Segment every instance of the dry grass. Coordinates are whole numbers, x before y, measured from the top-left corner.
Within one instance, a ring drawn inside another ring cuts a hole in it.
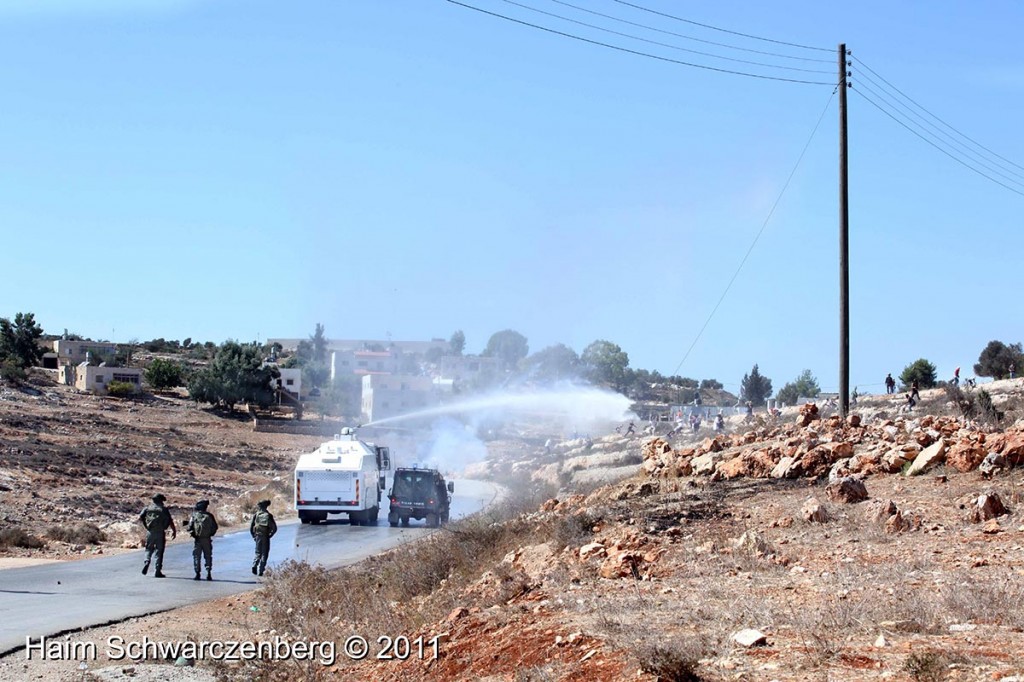
[[[108,536],[94,524],[87,522],[76,522],[70,524],[52,525],[46,529],[46,536],[54,540],[77,545],[98,544],[106,540]]]
[[[20,527],[15,526],[0,530],[0,546],[25,548],[32,549],[38,549],[45,546],[45,541],[35,536],[30,534]]]

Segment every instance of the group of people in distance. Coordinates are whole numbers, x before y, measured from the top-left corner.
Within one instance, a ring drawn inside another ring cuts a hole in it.
[[[162,572],[167,530],[171,530],[171,540],[177,537],[177,528],[169,508],[165,505],[166,497],[159,493],[152,497],[152,503],[142,510],[138,518],[147,532],[145,543],[146,554],[142,571],[146,576],[155,558],[154,577],[163,578],[167,576]],[[207,581],[212,581],[212,539],[219,527],[215,517],[209,510],[209,500],[197,501],[184,527],[194,539],[193,558],[194,580],[201,580],[201,568],[205,566]],[[270,550],[270,540],[277,531],[277,525],[272,513],[269,512],[270,500],[262,500],[258,504],[250,522],[250,533],[255,543],[255,555],[252,566],[253,575],[263,576]]]

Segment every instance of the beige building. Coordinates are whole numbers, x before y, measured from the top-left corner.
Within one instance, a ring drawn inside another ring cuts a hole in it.
[[[74,384],[77,389],[99,395],[107,395],[108,387],[111,382],[121,382],[131,384],[137,394],[141,389],[143,373],[142,368],[108,367],[104,365],[96,366],[91,366],[84,362],[75,366],[74,379]]]
[[[437,397],[432,378],[423,376],[399,375],[385,375],[369,374],[362,377],[362,393],[361,410],[363,419],[368,423],[382,419],[418,411],[436,404]]]
[[[56,354],[58,365],[77,365],[87,360],[89,356],[106,357],[116,355],[118,349],[117,344],[111,343],[76,340],[57,339],[52,341],[52,350]]]

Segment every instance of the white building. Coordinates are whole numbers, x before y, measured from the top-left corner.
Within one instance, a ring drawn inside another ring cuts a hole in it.
[[[437,400],[432,378],[423,376],[370,374],[363,376],[361,410],[364,421],[370,423],[384,418],[406,414],[432,406]]]
[[[106,365],[92,366],[84,362],[75,367],[74,385],[79,390],[101,395],[107,394],[109,384],[114,381],[132,385],[135,393],[141,392],[141,388],[143,372],[142,368],[108,367]]]

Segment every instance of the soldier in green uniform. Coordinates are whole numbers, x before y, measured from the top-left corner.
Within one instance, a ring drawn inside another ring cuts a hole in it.
[[[166,499],[164,495],[158,493],[152,497],[153,503],[145,508],[139,515],[139,520],[147,530],[146,545],[146,558],[141,574],[146,575],[149,569],[154,552],[156,554],[155,577],[160,578],[166,577],[162,572],[163,557],[166,543],[166,530],[170,527],[172,540],[176,538],[177,533],[175,524],[170,512],[164,504]]]
[[[270,540],[277,531],[277,525],[272,514],[268,510],[271,500],[263,500],[258,503],[258,509],[251,519],[250,532],[255,542],[255,556],[252,566],[252,574],[263,576],[270,551]]]
[[[195,573],[194,580],[200,580],[200,573],[201,565],[205,558],[206,579],[212,582],[212,538],[218,530],[218,524],[213,514],[208,511],[209,500],[199,500],[196,504],[187,524],[186,529],[194,539],[193,559]]]

